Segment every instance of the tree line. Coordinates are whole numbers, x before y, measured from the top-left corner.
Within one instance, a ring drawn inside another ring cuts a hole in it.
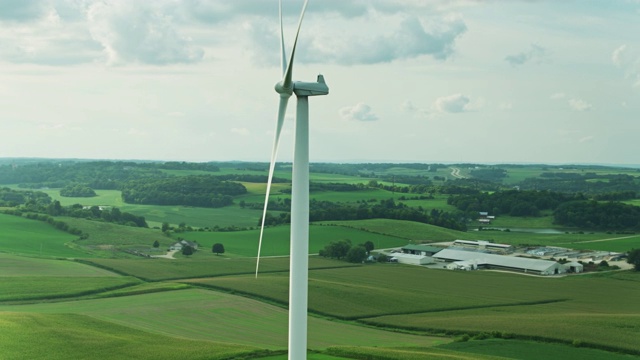
[[[170,205],[181,205],[203,207],[221,207],[233,204],[233,196],[245,194],[247,190],[243,185],[235,182],[220,180],[214,176],[204,175],[165,178],[130,181],[122,185],[122,197],[125,202],[135,204]]]
[[[359,220],[381,218],[390,219],[414,221],[466,232],[466,225],[462,214],[455,214],[436,209],[426,210],[421,207],[415,208],[400,202],[396,202],[392,199],[382,200],[378,202],[374,203],[363,201],[357,204],[338,203],[326,201],[320,201],[313,199],[310,202],[310,210],[309,217],[311,222],[324,221]],[[290,213],[282,213],[277,216],[267,213],[264,224],[269,226],[290,223]]]
[[[553,212],[554,223],[565,226],[596,230],[608,231],[621,230],[640,230],[640,207],[617,202],[604,202],[590,201],[573,201],[562,204]]]
[[[580,200],[585,200],[584,196],[580,194],[569,194],[547,191],[527,191],[509,190],[491,193],[479,192],[475,194],[452,195],[448,198],[447,203],[468,214],[484,211],[493,215],[528,216],[540,216],[540,212],[546,210],[554,210],[561,204],[569,201]]]

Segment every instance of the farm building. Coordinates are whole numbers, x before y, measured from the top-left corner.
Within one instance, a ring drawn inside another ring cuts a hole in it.
[[[194,250],[198,250],[198,246],[197,242],[194,242],[186,240],[182,240],[177,242],[170,246],[169,250],[172,250],[181,251],[184,246],[191,246]]]
[[[406,254],[422,255],[427,256],[431,256],[440,251],[444,248],[427,245],[418,245],[410,244],[401,248],[402,252]]]
[[[583,272],[584,266],[583,268],[583,264],[576,262],[571,262],[563,264],[564,269],[565,267],[566,272],[579,273]]]
[[[461,262],[468,262],[477,265],[478,268],[483,268],[498,269],[544,275],[549,275],[565,273],[567,269],[556,262],[552,261],[509,256],[460,250],[449,249],[445,249],[434,255],[434,259],[450,263]]]
[[[512,245],[493,243],[486,241],[482,241],[456,240],[453,242],[453,246],[458,247],[468,248],[481,251],[488,251],[496,253],[511,253],[515,250]]]
[[[396,258],[398,263],[413,265],[422,265],[431,264],[435,262],[433,258],[429,256],[401,253],[395,253],[392,258]]]

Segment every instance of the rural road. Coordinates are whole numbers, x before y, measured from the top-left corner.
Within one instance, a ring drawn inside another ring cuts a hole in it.
[[[453,176],[455,178],[462,179],[466,178],[466,177],[460,174],[460,170],[459,168],[451,167],[451,176]]]
[[[151,257],[156,258],[161,258],[172,259],[176,259],[172,256],[178,251],[176,250],[170,250],[172,251],[168,251],[165,255],[154,255]]]

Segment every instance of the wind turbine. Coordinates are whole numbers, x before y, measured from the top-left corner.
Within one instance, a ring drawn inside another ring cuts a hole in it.
[[[280,98],[274,140],[271,157],[260,233],[256,271],[257,278],[259,267],[259,262],[267,208],[283,122],[289,98],[295,93],[297,100],[297,104],[294,141],[294,156],[292,174],[290,253],[289,310],[289,331],[288,340],[289,352],[288,356],[289,360],[294,360],[306,359],[307,347],[308,268],[309,242],[309,105],[308,96],[328,95],[328,88],[322,75],[318,75],[316,82],[306,82],[292,81],[292,71],[297,42],[305,12],[308,4],[308,0],[303,5],[291,53],[288,62],[285,53],[282,14],[282,0],[279,3],[281,65],[282,69],[282,78],[274,87]]]

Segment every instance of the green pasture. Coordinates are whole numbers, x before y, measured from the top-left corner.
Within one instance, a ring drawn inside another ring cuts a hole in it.
[[[640,295],[640,273],[625,272],[558,278],[545,278],[495,272],[460,272],[426,269],[394,264],[374,264],[352,268],[311,270],[309,276],[309,311],[329,316],[364,321],[369,324],[439,333],[446,331],[462,333],[467,332],[499,331],[525,337],[554,339],[571,343],[576,340],[597,346],[637,351],[637,341],[640,337],[640,309],[635,301]],[[287,302],[288,279],[286,273],[263,275],[259,284],[250,276],[239,276],[192,280],[187,282],[249,294],[283,304]]]
[[[243,274],[255,274],[256,264],[256,258],[229,258],[214,255],[204,258],[183,258],[179,260],[159,259],[87,259],[85,263],[151,281],[174,279],[196,278]],[[267,257],[260,260],[260,274],[276,272],[287,272],[289,268],[289,257]],[[309,269],[360,266],[341,261],[326,259],[312,256],[309,260]]]
[[[492,220],[490,225],[484,225],[474,222],[473,223],[474,226],[494,227],[505,228],[514,228],[537,229],[560,229],[557,225],[553,224],[553,216],[528,217],[499,216]]]
[[[121,196],[121,191],[117,190],[95,190],[97,196],[93,197],[64,197],[60,195],[60,189],[41,189],[37,190],[47,193],[53,200],[58,200],[62,206],[68,206],[76,204],[80,204],[84,206],[108,206],[123,207],[124,203]]]
[[[78,218],[62,217],[56,218],[66,223],[70,226],[76,228],[89,235],[88,239],[77,240],[73,242],[77,245],[102,250],[109,250],[114,246],[122,247],[139,245],[146,247],[151,247],[154,241],[158,240],[162,246],[168,246],[175,241],[162,234],[161,230],[127,226],[104,222]]]
[[[98,293],[103,291],[107,291],[135,285],[141,282],[135,278],[118,276],[97,277],[79,276],[41,276],[22,276],[0,277],[0,301],[11,301],[38,300],[68,298]]]
[[[182,290],[122,297],[24,305],[0,305],[0,320],[5,312],[29,314],[35,317],[39,315],[68,314],[87,315],[102,321],[106,321],[130,328],[125,334],[134,329],[157,334],[163,337],[169,336],[196,341],[213,341],[264,349],[286,349],[287,341],[287,322],[288,314],[286,309],[239,296],[201,289]],[[391,332],[313,317],[309,317],[309,348],[320,349],[336,345],[352,345],[359,346],[375,344],[379,346],[419,346],[423,347],[446,343],[449,339]],[[69,331],[78,331],[71,323],[64,327]]]
[[[566,246],[576,249],[595,250],[617,252],[627,252],[632,249],[636,248],[640,248],[640,235],[630,235],[608,234],[608,238],[588,241],[567,243]],[[558,246],[563,246],[566,244],[559,243]]]
[[[36,276],[47,277],[51,276],[60,277],[94,277],[119,276],[112,272],[72,261],[55,259],[35,258],[0,253],[0,277],[21,276]]]
[[[376,248],[386,248],[406,245],[407,239],[392,235],[380,234],[362,230],[354,227],[313,225],[309,229],[309,250],[310,254],[316,254],[331,242],[349,239],[353,245],[362,244],[367,241],[372,241]],[[193,241],[197,241],[202,251],[210,253],[214,243],[222,243],[225,248],[225,256],[246,256],[253,257],[257,256],[259,237],[259,230],[247,230],[249,231],[225,232],[187,232],[175,235]],[[290,248],[290,225],[282,225],[265,229],[262,246],[262,256],[275,256],[288,255]],[[201,256],[197,252],[194,256]]]
[[[0,214],[0,228],[3,232],[0,236],[0,252],[37,256],[56,257],[71,257],[90,256],[81,251],[72,248],[66,245],[78,237],[56,229],[46,222],[28,219],[22,217],[4,214]]]
[[[254,346],[207,341],[198,341],[178,335],[172,336],[140,330],[87,316],[74,314],[46,314],[15,312],[0,312],[0,338],[2,338],[2,359],[46,359],[57,360],[80,359],[173,359],[177,357],[189,359],[227,359],[238,356],[247,356],[258,351]],[[66,305],[70,311],[74,306]]]
[[[639,359],[635,356],[614,353],[596,349],[578,347],[555,343],[536,342],[510,339],[509,340],[499,339],[487,339],[479,341],[454,342],[437,346],[438,349],[445,349],[472,354],[472,356],[488,356],[486,355],[500,356],[511,359],[528,360],[551,359],[584,360],[624,360]]]
[[[431,242],[446,241],[452,241],[458,239],[465,239],[468,233],[458,231],[421,223],[402,220],[382,219],[372,219],[368,220],[340,221],[330,221],[317,223],[322,224],[333,225],[361,230],[366,232],[396,236],[405,240],[405,245],[408,240]],[[377,246],[376,249],[394,246]]]
[[[212,228],[216,226],[223,227],[235,226],[240,227],[257,227],[262,214],[261,210],[248,209],[243,209],[236,205],[219,208],[204,208],[180,206],[138,205],[132,205],[128,204],[121,207],[121,210],[127,212],[140,216],[144,216],[150,227],[160,227],[164,221],[175,226],[181,223],[194,227],[201,228],[207,227]],[[263,194],[261,202],[265,202]]]

